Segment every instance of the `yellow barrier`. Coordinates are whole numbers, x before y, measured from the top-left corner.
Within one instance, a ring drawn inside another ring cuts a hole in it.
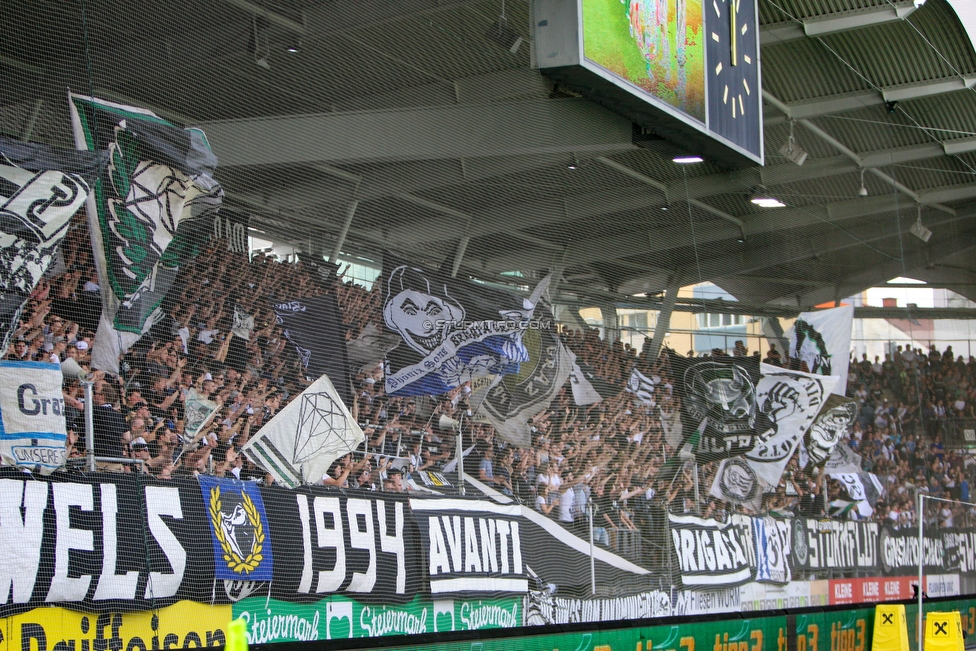
[[[952,612],[929,612],[926,617],[924,644],[925,651],[965,651],[965,641],[962,630],[960,614],[957,610]]]
[[[909,642],[905,606],[900,605],[879,604],[875,610],[875,617],[873,633],[872,651],[909,651]]]

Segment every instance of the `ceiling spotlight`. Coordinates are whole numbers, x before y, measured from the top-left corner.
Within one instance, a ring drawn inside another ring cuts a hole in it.
[[[921,217],[921,207],[919,204],[918,211],[917,221],[911,226],[910,231],[916,237],[927,243],[930,239],[932,235],[932,232],[922,224]]]
[[[790,132],[787,143],[779,149],[779,153],[797,165],[802,166],[808,157],[808,153],[797,145],[794,135],[794,120],[790,120]]]
[[[785,207],[786,204],[773,197],[756,197],[751,200],[752,203],[763,208],[774,208]]]
[[[673,162],[679,164],[692,164],[699,163],[703,162],[704,158],[697,156],[682,156],[673,158]]]
[[[919,8],[925,4],[927,0],[914,0],[913,3],[915,8]]]
[[[864,173],[865,171],[863,167],[861,170],[861,183],[858,192],[859,197],[864,197],[868,196],[868,191],[864,183]]]
[[[490,26],[486,34],[487,38],[498,45],[507,49],[513,54],[517,53],[523,41],[523,37],[517,32],[509,27],[505,13],[505,0],[502,0],[501,10],[501,14],[497,21]]]
[[[284,50],[289,53],[296,54],[301,52],[301,43],[299,42],[297,43],[293,43],[288,45]]]
[[[270,53],[270,48],[266,31],[263,24],[259,30],[257,15],[252,18],[254,42],[254,58],[256,65],[267,70],[271,67],[268,61],[268,57]],[[261,47],[261,36],[264,35],[263,43],[264,47]]]
[[[573,162],[575,163],[571,163],[566,167],[570,170],[575,170],[579,169],[579,167],[578,163]]]

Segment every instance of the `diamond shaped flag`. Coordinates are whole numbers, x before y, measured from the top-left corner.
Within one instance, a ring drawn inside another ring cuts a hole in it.
[[[364,441],[364,434],[340,398],[328,377],[323,375],[261,428],[241,450],[248,458],[271,474],[277,482],[290,487],[318,482],[337,458],[354,450]]]

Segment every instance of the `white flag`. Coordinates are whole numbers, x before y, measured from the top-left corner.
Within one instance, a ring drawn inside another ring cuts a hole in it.
[[[775,366],[763,364],[761,368],[762,375],[756,390],[758,405],[767,422],[762,423],[763,432],[758,430],[760,426],[757,421],[758,442],[753,449],[743,455],[758,477],[765,484],[771,486],[777,485],[784,469],[819,412],[836,381],[834,376],[824,377],[802,372],[785,370]]]
[[[339,396],[329,378],[323,375],[292,401],[266,424],[241,450],[252,461],[267,471],[281,484],[290,487],[319,481],[336,459],[356,449],[364,440],[364,434]]]
[[[574,360],[570,376],[570,382],[575,404],[579,406],[584,406],[598,403],[604,399],[596,389],[583,371],[573,355]]]
[[[840,396],[845,395],[851,343],[854,309],[852,305],[813,312],[804,312],[800,313],[793,327],[788,331],[789,347],[788,354],[790,358],[799,359],[805,363],[809,372],[817,375],[838,376],[840,380],[831,391]]]
[[[832,449],[831,454],[824,467],[824,471],[828,474],[843,473],[856,473],[861,471],[861,456],[851,450],[846,443],[841,442]]]
[[[856,502],[858,511],[863,517],[870,517],[873,513],[874,508],[884,488],[874,473],[858,472],[856,473],[829,473],[829,476],[838,481],[846,490],[850,498]]]

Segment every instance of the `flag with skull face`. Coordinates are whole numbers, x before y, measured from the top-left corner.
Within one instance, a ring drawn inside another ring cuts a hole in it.
[[[388,353],[386,373],[386,392],[391,395],[436,395],[445,393],[477,377],[517,373],[521,362],[528,361],[529,355],[521,336],[529,327],[534,307],[528,300],[507,292],[453,278],[440,272],[425,269],[399,260],[388,254],[384,256],[384,272],[381,278],[385,291],[383,313],[386,329],[400,336],[403,343]]]
[[[693,451],[700,464],[740,455],[755,447],[757,428],[762,426],[765,417],[757,407],[757,386],[759,379],[759,362],[758,358],[718,356],[703,358],[687,358],[671,353],[670,358],[671,375],[675,380],[675,390],[681,401],[682,411],[681,421],[683,432],[696,432],[702,422],[706,422]]]

